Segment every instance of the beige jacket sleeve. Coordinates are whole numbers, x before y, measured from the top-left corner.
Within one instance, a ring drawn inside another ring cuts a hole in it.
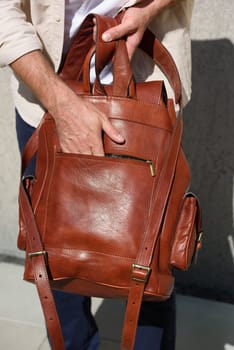
[[[40,50],[42,49],[42,45],[38,36],[32,24],[28,20],[26,12],[24,6],[24,1],[16,0],[1,0],[0,4],[0,67],[8,65],[14,61],[18,58],[31,51],[39,49]]]

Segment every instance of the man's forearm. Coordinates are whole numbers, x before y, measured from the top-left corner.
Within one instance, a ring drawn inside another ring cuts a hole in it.
[[[67,88],[63,81],[59,77],[54,71],[52,66],[39,50],[37,50],[28,53],[15,61],[10,65],[13,70],[20,79],[23,80],[32,91],[44,108],[53,114],[58,99],[61,91]]]

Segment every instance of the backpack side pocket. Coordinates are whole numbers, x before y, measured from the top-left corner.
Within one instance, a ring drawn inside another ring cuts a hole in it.
[[[193,193],[187,193],[184,198],[179,218],[177,224],[175,232],[174,241],[172,247],[170,262],[172,266],[180,270],[187,270],[191,264],[198,250],[201,246],[202,231],[201,230],[201,211],[198,199]]]

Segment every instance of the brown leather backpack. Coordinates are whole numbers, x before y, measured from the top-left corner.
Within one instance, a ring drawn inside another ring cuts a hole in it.
[[[133,349],[139,312],[142,300],[165,300],[170,296],[174,285],[173,268],[185,270],[189,267],[201,237],[199,204],[195,196],[187,192],[190,184],[190,174],[189,167],[181,146],[182,126],[182,111],[176,119],[173,100],[168,100],[163,81],[134,82],[124,40],[108,43],[101,42],[101,33],[117,23],[115,19],[96,16],[97,36],[95,44],[92,37],[93,25],[93,14],[86,18],[69,51],[60,75],[76,93],[92,102],[107,115],[125,138],[125,144],[116,144],[104,134],[103,139],[106,157],[62,153],[53,117],[46,113],[41,124],[27,144],[22,159],[22,174],[33,155],[37,154],[36,176],[32,179],[22,178],[19,195],[20,215],[20,231],[17,245],[26,251],[24,280],[36,282],[53,350],[65,350],[59,321],[50,288],[92,296],[112,298],[124,298],[128,299],[122,339],[122,349]],[[174,90],[176,103],[180,105],[181,87],[178,73],[172,58],[163,46],[150,32],[146,32],[140,47],[150,55],[167,76]],[[113,81],[111,86],[102,85],[98,76],[102,69],[113,58]],[[95,50],[97,79],[93,85],[89,80],[89,63]]]

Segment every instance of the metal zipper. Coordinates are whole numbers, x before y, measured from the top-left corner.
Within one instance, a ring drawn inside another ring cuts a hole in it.
[[[104,155],[107,157],[115,158],[130,159],[147,163],[148,165],[149,163],[150,172],[152,177],[155,177],[156,175],[155,167],[153,161],[151,160],[147,160],[137,157],[125,155],[121,155],[108,153]]]

